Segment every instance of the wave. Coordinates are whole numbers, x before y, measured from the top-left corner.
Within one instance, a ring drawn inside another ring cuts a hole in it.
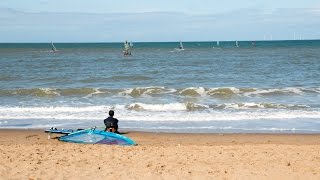
[[[46,98],[62,96],[75,96],[86,97],[91,95],[100,94],[107,94],[110,92],[107,90],[95,88],[71,88],[65,89],[45,88],[34,88],[32,89],[22,89],[4,90],[0,90],[0,96],[23,96],[42,97],[46,97]]]
[[[241,89],[233,88],[233,87],[231,88],[214,88],[207,90],[207,94],[210,96],[217,97],[226,98],[234,96],[241,93],[244,93],[252,91],[254,89],[243,89],[243,91],[239,90]]]
[[[59,94],[55,89],[45,88],[37,88],[33,89],[23,89],[5,90],[0,90],[0,96],[28,96],[45,97],[51,97],[58,96]]]
[[[151,111],[156,112],[163,111],[161,112],[176,111],[190,111],[203,110],[209,107],[210,106],[198,104],[187,102],[189,103],[178,103],[160,104],[153,104],[135,103],[131,104],[127,106],[126,106],[129,110],[142,111]]]
[[[290,109],[292,110],[297,109],[301,109],[310,108],[310,106],[306,105],[297,105],[291,104],[287,105],[283,104],[267,103],[223,103],[225,104],[215,105],[208,106],[214,109]]]
[[[308,118],[318,120],[320,119],[320,110],[318,109],[307,108],[291,109],[285,108],[257,109],[237,110],[239,106],[223,105],[226,109],[219,110],[211,106],[207,106],[199,104],[182,103],[162,104],[152,104],[135,103],[128,105],[119,105],[72,107],[65,106],[53,107],[8,107],[0,106],[0,120],[10,120],[29,119],[35,121],[38,119],[55,120],[59,120],[63,121],[68,120],[77,120],[90,122],[91,121],[102,120],[108,116],[107,113],[109,109],[114,109],[116,113],[116,117],[122,120],[127,121],[133,120],[138,121],[188,121],[192,122],[205,121],[219,121],[223,120],[227,121],[234,120],[269,120],[278,119],[283,120],[298,119],[303,120]]]
[[[121,95],[127,95],[133,97],[137,97],[145,95],[154,96],[162,94],[170,94],[175,92],[177,90],[163,87],[138,87],[136,88],[132,88],[121,90],[119,90]]]
[[[210,104],[210,105],[189,102],[185,103],[180,103],[158,104],[153,104],[137,103],[133,103],[125,107],[130,110],[143,111],[192,111],[213,110],[218,110],[227,109],[242,110],[249,109],[247,110],[253,109],[251,110],[258,109],[286,109],[291,110],[306,109],[311,108],[311,107],[307,105],[293,104],[288,104],[264,103],[232,103],[214,104]]]
[[[85,97],[97,95],[116,96],[122,95],[123,96],[139,97],[144,96],[148,96],[171,95],[185,97],[199,97],[220,98],[224,99],[227,98],[231,98],[240,96],[247,97],[254,97],[259,96],[263,97],[278,96],[302,96],[306,94],[313,94],[320,95],[320,87],[312,88],[291,87],[283,88],[267,88],[263,89],[259,88],[247,88],[225,87],[212,88],[198,87],[190,87],[177,89],[173,88],[163,87],[136,87],[134,88],[115,89],[93,88],[67,88],[63,89],[55,88],[42,88],[20,89],[0,89],[0,96],[4,97],[7,96],[22,96],[45,97],[72,96]]]
[[[147,111],[181,111],[186,110],[186,106],[183,104],[179,103],[161,104],[150,104],[138,103],[134,103],[127,106],[126,106],[129,110],[133,110],[142,111],[142,110]]]
[[[183,95],[184,96],[201,96],[205,95],[206,90],[204,89],[206,88],[201,87],[197,88],[193,87],[188,87],[190,88],[181,89],[183,90],[178,90],[179,94]]]

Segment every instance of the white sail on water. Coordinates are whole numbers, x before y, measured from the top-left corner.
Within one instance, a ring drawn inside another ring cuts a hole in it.
[[[182,42],[180,40],[180,44],[179,49],[184,49]]]
[[[183,51],[184,49],[184,47],[182,41],[180,41],[179,44],[180,45],[176,48],[173,49],[176,51]]]
[[[236,41],[235,44],[236,47],[239,47],[238,41]]]
[[[57,51],[56,47],[54,46],[53,42],[51,42],[52,50],[53,52]]]
[[[123,55],[126,56],[130,56],[131,54],[131,47],[133,46],[131,42],[130,43],[127,41],[125,41],[124,44],[124,48]]]

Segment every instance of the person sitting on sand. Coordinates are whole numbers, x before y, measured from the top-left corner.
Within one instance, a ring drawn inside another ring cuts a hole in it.
[[[117,119],[112,116],[114,116],[114,112],[115,111],[111,110],[109,112],[109,117],[105,119],[104,118],[104,123],[106,127],[105,130],[106,131],[110,132],[119,133],[118,130],[118,119]]]

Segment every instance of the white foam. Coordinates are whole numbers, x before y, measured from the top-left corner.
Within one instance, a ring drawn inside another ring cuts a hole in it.
[[[208,92],[209,91],[213,91],[223,89],[228,89],[232,91],[232,92],[236,94],[240,93],[240,90],[238,88],[234,87],[220,87],[216,88],[209,88]]]
[[[101,91],[97,88],[94,88],[94,92],[91,93],[85,96],[85,98],[89,98],[93,96],[94,95],[101,94],[105,93]]]
[[[144,111],[130,110],[125,105],[107,106],[68,107],[0,107],[0,120],[7,121],[25,119],[52,119],[64,121],[69,123],[73,121],[77,122],[77,120],[89,121],[94,120],[101,120],[105,118],[109,109],[114,109],[116,113],[116,117],[124,121],[136,120],[139,121],[184,121],[188,122],[207,121],[230,121],[253,120],[270,120],[275,119],[279,120],[302,119],[309,119],[320,120],[320,109],[298,110],[276,109],[258,109],[240,110],[230,109],[218,110],[210,109],[195,111],[188,111],[185,103],[159,104],[148,104],[136,103],[143,107]],[[238,106],[235,104],[230,104],[230,106]],[[135,105],[133,103],[129,106]]]
[[[204,87],[197,87],[199,88],[195,88],[196,92],[202,96],[206,95],[206,92]]]
[[[141,87],[131,88],[125,89],[119,93],[119,95],[128,96],[128,95],[130,96],[134,90],[137,91],[139,91],[139,94],[142,95],[159,94],[164,94],[173,93],[177,90],[170,88],[170,89],[160,86],[151,86],[149,87]],[[155,90],[161,90],[161,92],[156,93]]]
[[[303,92],[301,88],[291,87],[287,87],[289,88],[283,88],[267,89],[256,89],[255,91],[251,92],[246,92],[242,94],[245,96],[259,95],[266,94],[270,94],[278,92],[281,93],[291,93],[299,95],[303,95]]]
[[[255,103],[251,102],[253,103],[226,103],[218,106],[224,106],[226,110],[227,109],[239,109],[237,110],[246,109],[263,109],[268,108],[279,109],[283,109],[295,107],[304,108],[310,108],[310,106],[304,105],[296,105],[292,104],[284,105],[280,104],[262,103]]]
[[[151,111],[182,111],[187,110],[186,105],[183,103],[178,103],[160,104],[150,104],[138,103],[134,103],[127,106],[130,108],[134,108],[136,106],[141,107],[141,109]]]
[[[47,94],[49,94],[53,95],[60,96],[60,93],[57,92],[56,89],[52,88],[38,88],[43,91]]]
[[[283,89],[288,92],[292,92],[296,94],[303,95],[303,92],[301,88],[288,87],[288,88]]]

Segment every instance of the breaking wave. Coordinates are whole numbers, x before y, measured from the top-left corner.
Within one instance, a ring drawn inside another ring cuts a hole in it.
[[[288,108],[278,108],[264,109],[262,104],[252,105],[227,104],[225,105],[206,105],[187,103],[157,104],[152,104],[134,103],[129,105],[101,106],[67,107],[69,106],[51,107],[3,107],[5,106],[0,107],[0,120],[4,120],[13,119],[17,120],[22,119],[38,119],[73,120],[83,120],[88,121],[97,120],[101,120],[106,117],[109,109],[114,109],[116,112],[116,117],[118,117],[122,120],[155,121],[205,121],[228,120],[248,120],[271,119],[283,119],[306,118],[320,119],[320,113],[319,109],[306,108],[306,107],[294,109]],[[238,111],[239,107],[241,110]]]
[[[320,94],[320,87],[312,88],[289,87],[287,88],[246,88],[224,87],[215,88],[195,87],[182,88],[178,89],[165,87],[137,87],[135,88],[115,89],[93,88],[68,88],[64,89],[54,88],[42,88],[20,89],[0,89],[0,96],[4,97],[9,96],[22,96],[45,97],[72,96],[85,97],[93,95],[124,96],[138,97],[143,96],[148,96],[171,95],[185,97],[201,97],[206,96],[210,98],[230,98],[238,96],[251,97],[262,96],[260,97],[281,96],[302,96],[306,94]]]
[[[291,104],[287,105],[283,104],[267,103],[234,103],[212,104],[208,105],[202,104],[200,104],[189,102],[185,103],[180,103],[158,104],[151,104],[139,103],[135,103],[125,106],[126,108],[130,110],[141,111],[194,111],[211,110],[232,109],[236,110],[255,109],[286,109],[291,110],[306,109],[311,107],[307,105],[299,105]]]

